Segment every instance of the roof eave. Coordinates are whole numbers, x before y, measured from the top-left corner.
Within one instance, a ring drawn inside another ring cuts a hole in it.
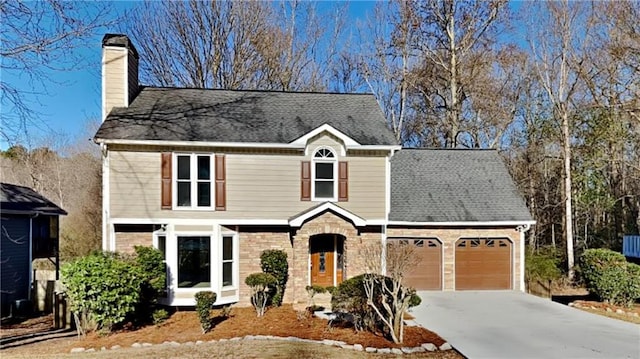
[[[430,226],[453,227],[462,227],[466,226],[471,227],[496,227],[529,226],[537,224],[535,220],[521,220],[499,221],[455,221],[433,222],[400,221],[388,220],[388,225],[417,226]]]

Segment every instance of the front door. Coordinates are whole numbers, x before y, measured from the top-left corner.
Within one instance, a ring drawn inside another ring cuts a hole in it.
[[[342,282],[342,260],[343,242],[340,236],[330,235],[318,235],[311,238],[310,244],[311,266],[311,284],[325,287],[329,286],[333,286]]]

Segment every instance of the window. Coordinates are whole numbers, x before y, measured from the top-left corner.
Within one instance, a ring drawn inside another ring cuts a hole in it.
[[[335,153],[330,148],[320,148],[315,153],[313,159],[313,188],[314,200],[336,200],[336,177],[337,179],[336,170],[337,165]]]
[[[233,236],[224,235],[222,241],[222,287],[234,286],[233,275],[234,249],[233,250],[234,245]]]
[[[175,177],[176,187],[175,202],[179,208],[212,208],[212,156],[207,154],[178,154],[176,157],[176,179]]]
[[[211,237],[195,237],[177,236],[178,262],[178,288],[211,288],[211,267],[210,263],[211,259],[210,245]]]

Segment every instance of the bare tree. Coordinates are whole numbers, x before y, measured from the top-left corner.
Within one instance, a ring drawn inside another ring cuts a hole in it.
[[[386,116],[387,120],[399,143],[408,140],[405,121],[410,108],[410,91],[413,86],[412,69],[417,57],[414,48],[415,38],[417,34],[415,23],[417,20],[413,13],[413,9],[408,2],[400,1],[385,3],[380,3],[376,6],[373,18],[368,21],[368,27],[361,30],[360,36],[361,40],[360,58],[361,57],[359,70],[370,91],[374,93],[379,104]]]
[[[402,343],[404,331],[404,314],[409,307],[411,296],[415,293],[414,289],[403,285],[404,274],[408,272],[417,265],[418,259],[413,245],[402,241],[393,241],[388,243],[385,253],[379,243],[368,246],[363,254],[366,259],[366,269],[367,273],[364,278],[365,292],[367,296],[367,303],[375,313],[388,330],[394,343]],[[386,269],[387,277],[380,275],[383,271],[382,258],[385,258],[384,269]]]
[[[0,69],[3,73],[0,79],[0,87],[2,110],[0,116],[0,136],[9,143],[13,143],[26,132],[28,127],[33,126],[47,129],[47,125],[40,117],[38,95],[47,95],[47,86],[56,81],[50,74],[56,71],[67,71],[87,66],[87,59],[82,57],[76,50],[93,44],[93,36],[114,22],[111,4],[104,2],[76,2],[55,0],[29,1],[18,0],[10,1],[2,0],[0,4],[0,21],[2,28],[0,35],[0,55],[2,59]],[[19,79],[19,83],[29,83],[29,90],[16,85],[10,78]]]
[[[430,0],[415,3],[415,13],[418,17],[420,36],[417,44],[422,56],[421,80],[420,91],[424,99],[424,106],[431,111],[425,115],[440,123],[444,147],[457,147],[460,142],[459,136],[463,133],[466,108],[472,104],[472,87],[479,77],[491,62],[493,47],[497,40],[496,36],[502,24],[501,15],[506,14],[506,0],[488,1]]]
[[[201,1],[191,0],[176,2],[146,2],[128,15],[122,29],[131,34],[141,55],[141,80],[152,85],[231,89],[309,90],[324,90],[324,81],[327,75],[327,59],[331,54],[322,46],[325,42],[333,16],[319,17],[314,3],[294,1],[270,2]]]
[[[564,231],[567,254],[567,263],[569,279],[574,279],[574,240],[572,200],[573,196],[572,177],[572,118],[578,111],[584,98],[584,89],[581,74],[585,73],[586,59],[584,50],[589,48],[591,37],[591,27],[588,4],[565,0],[561,2],[548,2],[535,4],[542,7],[537,9],[536,16],[531,25],[531,36],[529,40],[533,56],[533,64],[538,81],[551,107],[552,118],[558,123],[561,135],[562,144],[564,204]]]

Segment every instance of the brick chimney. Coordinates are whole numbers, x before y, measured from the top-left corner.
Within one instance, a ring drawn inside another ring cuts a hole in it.
[[[103,37],[102,44],[102,122],[114,107],[128,107],[131,102],[139,92],[138,75],[139,54],[130,40],[126,35],[118,34],[107,34]]]

